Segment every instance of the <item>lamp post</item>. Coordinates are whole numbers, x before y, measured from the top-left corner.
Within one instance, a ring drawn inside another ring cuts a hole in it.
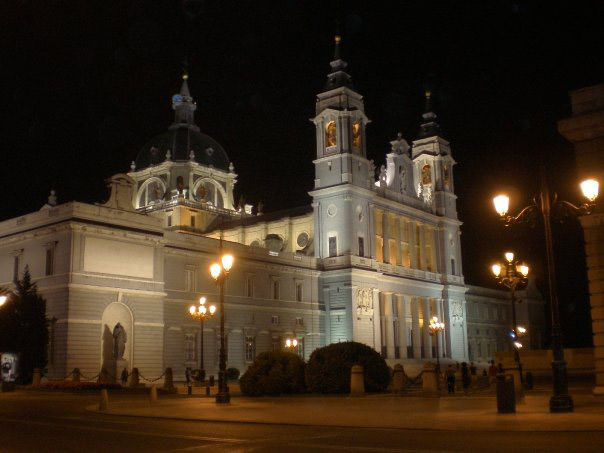
[[[4,295],[0,295],[0,307],[1,307],[7,302],[8,298],[8,296]]]
[[[191,305],[189,308],[189,312],[190,316],[200,321],[200,366],[201,380],[205,379],[204,358],[204,321],[209,318],[213,316],[216,310],[216,305],[211,305],[206,308],[206,297],[202,296],[199,300],[199,306]]]
[[[521,383],[523,381],[522,370],[522,366],[520,360],[519,349],[522,348],[522,343],[517,340],[526,333],[526,329],[522,326],[518,326],[516,316],[515,304],[516,300],[515,295],[516,287],[527,282],[527,276],[529,272],[529,267],[525,264],[515,260],[513,252],[505,252],[505,264],[496,263],[491,266],[492,272],[498,283],[510,289],[512,312],[512,328],[509,336],[511,341],[514,352],[514,360],[519,371]]]
[[[298,341],[296,338],[292,338],[294,339],[287,338],[285,342],[285,344],[286,348],[293,352],[298,345]]]
[[[437,380],[440,384],[440,363],[439,342],[438,333],[444,331],[445,327],[444,322],[440,322],[437,316],[433,316],[430,320],[429,325],[429,334],[435,338],[436,349],[437,367]]]
[[[505,195],[498,195],[493,200],[495,208],[505,226],[523,222],[534,224],[536,219],[541,218],[543,222],[545,240],[550,304],[552,328],[552,345],[553,359],[552,363],[553,385],[553,394],[550,399],[550,412],[568,412],[573,411],[574,404],[572,398],[568,393],[567,369],[564,355],[559,317],[559,306],[556,289],[556,280],[551,225],[552,217],[563,218],[570,215],[577,216],[589,214],[593,208],[598,194],[598,182],[592,179],[585,180],[579,185],[587,201],[578,207],[566,201],[558,200],[557,195],[550,196],[544,169],[541,170],[541,186],[539,194],[533,199],[533,204],[522,209],[516,216],[508,215],[509,203],[509,197]]]
[[[226,361],[224,329],[225,314],[224,309],[224,290],[225,282],[232,267],[235,258],[229,254],[223,254],[220,258],[220,263],[216,262],[210,266],[210,274],[219,287],[220,299],[220,340],[218,392],[215,399],[217,403],[225,404],[230,402],[230,396],[227,385],[226,374]],[[222,252],[222,239],[220,248]]]

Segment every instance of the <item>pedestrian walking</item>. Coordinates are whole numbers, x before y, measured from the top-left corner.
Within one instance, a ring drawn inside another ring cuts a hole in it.
[[[128,372],[126,368],[124,368],[121,374],[121,382],[124,387],[127,383],[128,377]]]
[[[489,384],[495,383],[497,374],[498,371],[496,366],[494,360],[491,360],[490,363],[488,370],[489,382]]]
[[[448,393],[452,395],[455,391],[455,370],[452,365],[449,365],[447,369],[445,374],[446,378]]]

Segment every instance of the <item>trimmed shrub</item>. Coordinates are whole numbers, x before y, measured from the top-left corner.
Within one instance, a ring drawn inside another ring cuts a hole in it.
[[[377,392],[386,390],[390,380],[390,371],[385,361],[378,352],[365,344],[354,342],[344,342],[331,344],[313,351],[306,366],[306,384],[309,391],[315,393],[350,393],[350,377],[351,367],[356,364],[362,365],[364,369],[365,390],[369,392]]]
[[[236,380],[239,378],[240,372],[237,368],[231,367],[226,370],[228,380]]]
[[[239,381],[242,393],[249,396],[271,395],[301,393],[305,392],[304,375],[304,362],[298,355],[290,352],[274,351],[276,352],[267,352],[259,354],[254,362],[241,377]]]

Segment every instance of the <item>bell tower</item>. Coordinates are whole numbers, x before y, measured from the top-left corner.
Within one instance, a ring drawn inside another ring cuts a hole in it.
[[[318,94],[316,100],[316,116],[311,120],[316,128],[316,158],[313,162],[315,166],[315,188],[311,193],[315,215],[316,256],[322,258],[351,254],[364,257],[370,255],[369,237],[369,201],[372,195],[371,189],[374,181],[374,164],[366,158],[365,128],[370,121],[365,114],[364,109],[363,97],[354,90],[351,76],[346,72],[347,64],[342,57],[342,41],[340,36],[336,34],[334,55],[323,91]]]

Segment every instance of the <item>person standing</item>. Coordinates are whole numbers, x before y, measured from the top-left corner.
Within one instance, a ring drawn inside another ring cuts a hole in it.
[[[126,368],[124,368],[121,374],[121,382],[124,387],[127,383],[128,377],[128,372]]]
[[[462,362],[461,367],[462,382],[464,393],[467,393],[471,383],[470,371],[466,362]]]
[[[445,374],[446,378],[448,393],[452,395],[455,391],[455,369],[451,366],[453,365],[449,365],[447,369]]]
[[[488,370],[489,382],[489,384],[495,383],[497,374],[498,371],[496,366],[494,360],[491,360],[490,363]]]

